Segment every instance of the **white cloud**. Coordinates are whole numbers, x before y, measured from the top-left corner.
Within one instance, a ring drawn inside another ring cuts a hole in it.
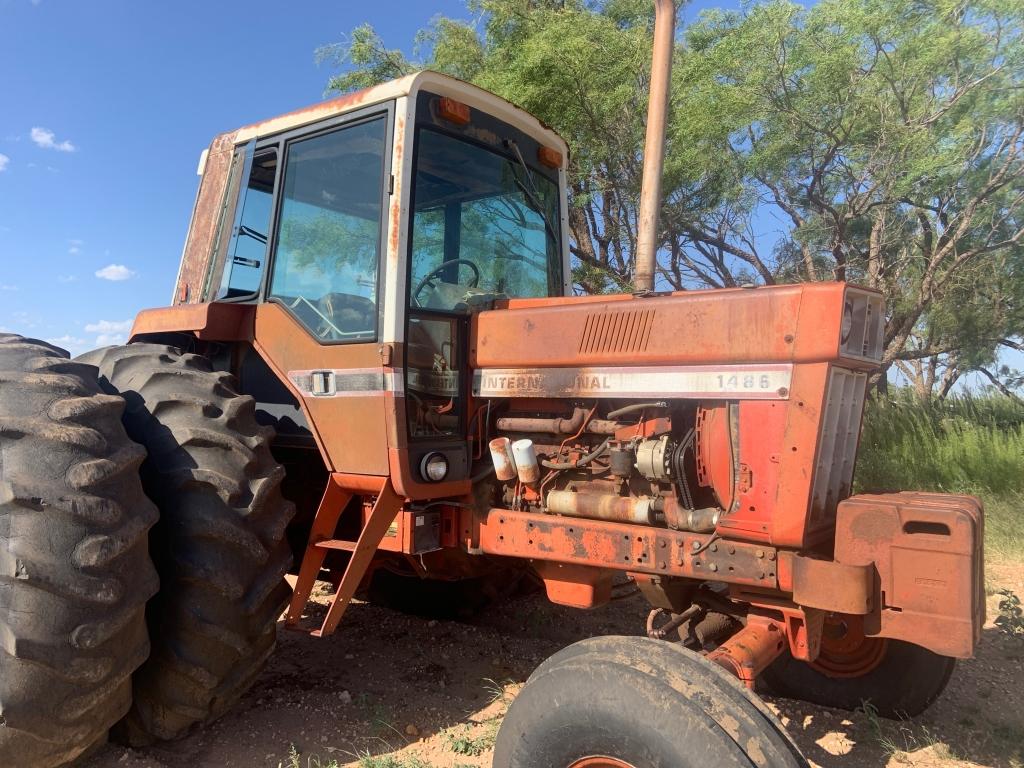
[[[2,172],[6,169],[10,162],[10,158],[7,155],[0,153],[0,172]]]
[[[130,279],[136,275],[134,271],[123,265],[115,264],[110,264],[95,272],[96,277],[107,280],[114,281],[122,281]]]
[[[74,275],[58,275],[57,279],[61,283],[67,284],[70,283],[77,282],[78,278]]]
[[[95,347],[102,347],[116,345],[122,345],[127,341],[126,334],[101,334],[96,337],[95,342]]]
[[[20,290],[18,286],[9,284],[0,284],[0,291],[7,291],[11,292]]]
[[[127,339],[127,333],[132,325],[133,320],[117,321],[100,320],[94,323],[86,324],[84,328],[85,332],[98,334],[94,343],[96,347],[124,344]]]
[[[67,334],[60,337],[45,339],[50,343],[65,349],[73,356],[79,354],[87,350],[87,340]]]
[[[80,253],[81,247],[84,243],[84,241],[80,239],[73,238],[68,240],[69,246],[68,253],[71,255],[76,255]]]
[[[30,137],[35,144],[40,147],[46,149],[52,149],[63,152],[73,152],[77,149],[68,139],[57,143],[54,132],[48,129],[39,127],[33,127],[30,132]]]
[[[100,320],[94,323],[85,324],[84,330],[89,333],[124,333],[131,329],[133,320],[117,321]]]

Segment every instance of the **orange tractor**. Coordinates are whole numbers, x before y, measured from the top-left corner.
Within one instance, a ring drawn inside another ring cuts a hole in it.
[[[495,767],[804,766],[803,758],[752,691],[758,681],[780,695],[851,709],[868,700],[884,715],[916,714],[940,695],[957,659],[971,656],[983,624],[982,511],[971,497],[915,493],[850,496],[868,375],[881,359],[884,306],[879,294],[841,282],[663,294],[651,289],[673,9],[667,0],[659,4],[635,294],[573,297],[570,280],[565,142],[513,104],[463,82],[426,71],[217,136],[200,161],[201,180],[171,307],[141,312],[126,346],[101,349],[74,361],[48,345],[14,336],[0,337],[0,752],[4,766],[53,766],[72,760],[112,729],[131,745],[173,738],[224,713],[257,676],[274,645],[277,622],[321,637],[335,631],[356,591],[371,582],[398,599],[427,585],[460,587],[465,600],[509,585],[532,570],[555,603],[590,609],[608,602],[615,579],[631,578],[652,606],[644,638],[591,638],[546,660],[512,704],[497,739]],[[306,603],[317,579],[334,584],[329,609],[313,623]]]

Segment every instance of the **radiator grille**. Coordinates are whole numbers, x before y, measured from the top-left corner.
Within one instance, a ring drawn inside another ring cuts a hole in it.
[[[867,374],[833,367],[830,371],[821,422],[817,455],[812,486],[810,520],[815,522],[834,518],[838,503],[850,495],[866,389]]]
[[[655,318],[656,310],[652,309],[594,313],[587,316],[578,349],[579,354],[619,352],[634,352],[646,350],[648,345]]]

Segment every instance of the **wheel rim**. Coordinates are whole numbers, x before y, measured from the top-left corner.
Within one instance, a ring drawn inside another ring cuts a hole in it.
[[[587,756],[579,759],[570,764],[567,768],[636,768],[631,764],[616,758],[605,756]]]
[[[886,654],[888,643],[886,639],[866,637],[863,630],[863,618],[859,616],[831,614],[825,620],[822,635],[821,649],[818,658],[810,665],[828,676],[839,678],[849,678],[860,677],[869,673],[880,665]]]

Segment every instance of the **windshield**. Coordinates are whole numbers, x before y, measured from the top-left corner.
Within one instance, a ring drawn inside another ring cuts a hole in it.
[[[499,154],[474,143],[421,127],[418,137],[412,234],[410,300],[411,306],[456,312],[503,297],[540,297],[560,295],[562,278],[559,248],[559,198],[557,184],[538,170],[528,168],[514,145],[510,144],[509,155]]]

